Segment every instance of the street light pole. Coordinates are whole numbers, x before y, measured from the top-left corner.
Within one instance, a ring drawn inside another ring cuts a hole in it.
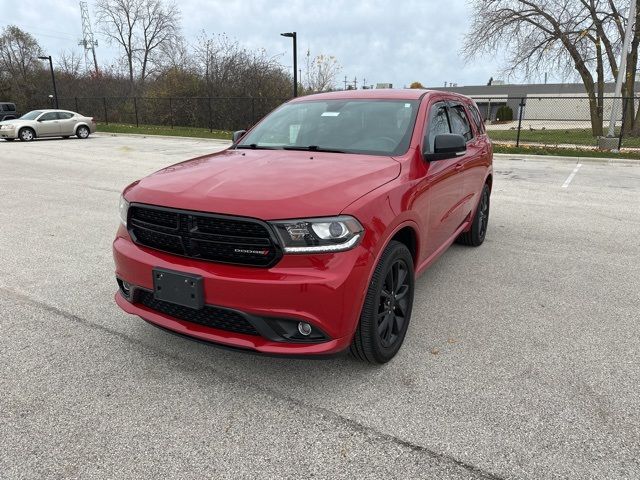
[[[297,32],[288,32],[286,33],[281,33],[281,36],[287,37],[293,39],[293,96],[297,97],[298,84],[297,73],[298,75],[297,60]]]
[[[49,56],[39,56],[38,58],[42,60],[48,60],[49,62],[54,94],[55,105],[56,109],[59,109],[59,106],[58,97],[55,79],[54,71],[52,62],[52,58],[49,54]]]

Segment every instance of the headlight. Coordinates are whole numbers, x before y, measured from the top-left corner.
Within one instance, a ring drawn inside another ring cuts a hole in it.
[[[7,124],[0,126],[1,129],[6,130],[11,130],[15,129],[15,125],[10,124]]]
[[[275,227],[279,237],[283,244],[285,253],[324,253],[345,251],[355,247],[360,241],[364,230],[362,226],[355,218],[348,216],[338,216],[340,217],[302,219],[270,222]]]
[[[119,212],[120,220],[123,226],[127,227],[127,218],[129,206],[129,202],[125,200],[124,196],[121,195],[119,202]]]

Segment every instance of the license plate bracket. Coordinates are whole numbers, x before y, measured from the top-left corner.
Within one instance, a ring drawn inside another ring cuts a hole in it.
[[[198,310],[204,308],[204,299],[203,278],[198,275],[179,272],[161,268],[153,268],[153,275],[154,297],[158,300],[163,301]]]

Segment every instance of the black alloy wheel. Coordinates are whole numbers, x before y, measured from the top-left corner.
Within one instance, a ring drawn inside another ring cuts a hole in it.
[[[384,251],[381,258],[376,267],[364,301],[359,322],[350,350],[353,356],[360,360],[375,364],[383,364],[392,359],[398,352],[404,340],[410,320],[412,310],[414,291],[414,267],[412,255],[406,245],[397,241],[391,241]]]
[[[485,239],[487,231],[490,211],[490,188],[486,183],[482,190],[479,203],[469,231],[461,233],[457,239],[457,243],[476,247],[482,245]]]
[[[384,283],[380,292],[377,319],[377,328],[381,343],[383,347],[388,348],[394,345],[402,331],[407,318],[407,309],[409,305],[408,295],[410,288],[408,280],[409,274],[408,267],[403,259],[399,258],[394,262],[385,277]]]

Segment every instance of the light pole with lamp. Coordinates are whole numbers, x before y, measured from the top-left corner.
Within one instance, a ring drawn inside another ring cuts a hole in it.
[[[298,72],[297,65],[297,32],[288,32],[286,33],[281,33],[281,36],[287,37],[293,39],[293,96],[297,98],[298,81],[297,76]]]
[[[39,56],[38,58],[42,60],[48,60],[49,62],[50,70],[51,74],[54,93],[55,107],[57,109],[59,109],[59,105],[56,85],[54,71],[52,62],[52,58],[49,54],[49,56]]]

